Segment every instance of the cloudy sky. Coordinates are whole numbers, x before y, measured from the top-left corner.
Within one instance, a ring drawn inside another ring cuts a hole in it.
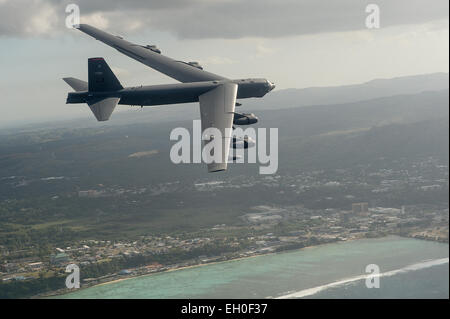
[[[87,57],[104,56],[124,86],[132,85],[170,83],[174,81],[125,56],[78,31],[65,28],[66,6],[71,3],[79,4],[82,23],[88,23],[112,33],[121,35],[128,40],[142,44],[157,44],[164,54],[180,60],[199,61],[206,69],[230,78],[263,77],[277,83],[277,89],[319,86],[335,86],[365,82],[374,79],[437,72],[448,72],[449,40],[448,0],[245,0],[98,0],[63,1],[59,0],[0,0],[0,57],[2,69],[0,80],[0,127],[35,121],[65,119],[87,116],[94,120],[86,106],[65,104],[66,93],[71,89],[60,79],[67,75],[87,79]],[[372,2],[380,7],[380,29],[366,28],[366,6]]]

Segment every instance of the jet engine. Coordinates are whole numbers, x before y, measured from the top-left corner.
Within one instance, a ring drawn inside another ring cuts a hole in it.
[[[161,54],[161,50],[159,48],[158,49],[156,45],[146,45],[145,48],[150,50],[159,54]]]
[[[258,122],[258,118],[252,113],[247,114],[245,113],[236,113],[235,111],[234,115],[233,124],[236,125],[249,125],[254,124]]]
[[[194,61],[186,63],[188,64],[199,69],[203,70],[203,67],[197,62]]]

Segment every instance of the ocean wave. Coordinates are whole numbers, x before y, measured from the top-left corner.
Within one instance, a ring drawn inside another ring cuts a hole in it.
[[[370,278],[377,277],[388,277],[407,272],[414,271],[431,267],[444,264],[449,263],[449,257],[445,258],[423,261],[419,263],[409,265],[399,269],[389,271],[376,275],[369,274],[361,275],[343,279],[338,281],[327,284],[290,293],[280,296],[279,296],[274,299],[281,299],[300,298],[313,295],[330,288],[340,286],[357,281],[364,280],[370,276]]]

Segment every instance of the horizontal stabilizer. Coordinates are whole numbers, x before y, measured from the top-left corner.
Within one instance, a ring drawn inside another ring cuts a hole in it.
[[[106,98],[99,101],[93,102],[95,101],[89,102],[88,101],[88,105],[98,121],[105,121],[109,119],[117,104],[120,99],[121,98],[114,97],[110,97],[112,98]]]
[[[80,80],[72,77],[66,77],[68,78],[63,78],[64,81],[76,91],[87,91],[88,89],[88,83],[85,81]]]

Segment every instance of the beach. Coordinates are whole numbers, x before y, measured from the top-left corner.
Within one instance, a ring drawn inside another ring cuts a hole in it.
[[[66,294],[52,297],[56,298],[220,298],[295,298],[306,297],[305,290],[325,286],[329,292],[333,287],[344,286],[363,280],[365,266],[370,263],[378,264],[383,274],[381,281],[387,281],[387,278],[405,275],[405,267],[418,266],[406,269],[410,277],[421,271],[433,271],[439,268],[443,274],[448,276],[448,244],[392,236],[375,239],[366,239],[315,246],[298,250],[236,259],[228,261],[189,266],[132,278],[123,278]],[[444,296],[448,295],[448,286],[441,289],[440,295]],[[325,289],[319,289],[314,293],[307,296],[314,296]],[[302,292],[300,295],[289,295]],[[432,263],[427,265],[427,260]]]

